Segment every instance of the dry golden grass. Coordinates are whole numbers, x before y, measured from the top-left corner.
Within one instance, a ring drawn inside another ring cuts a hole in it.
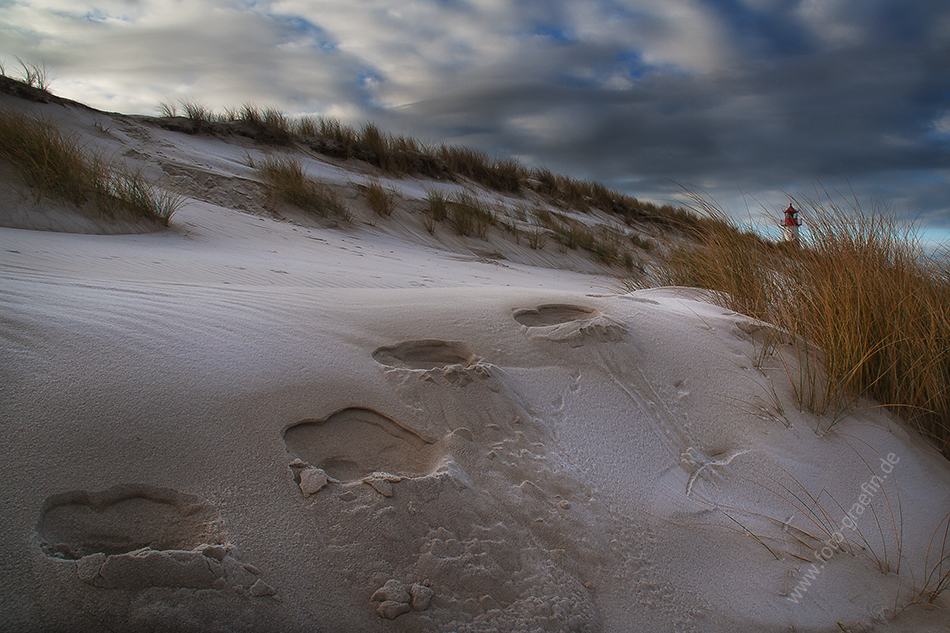
[[[37,90],[47,93],[51,82],[51,75],[45,64],[41,65],[26,62],[16,56],[21,70],[19,78],[8,76],[4,66],[0,63],[0,76],[8,77]]]
[[[448,201],[442,193],[434,190],[427,191],[426,205],[423,211],[424,215],[423,220],[426,230],[431,234],[435,234],[435,228],[437,224],[444,221],[448,216]]]
[[[323,183],[313,179],[306,175],[299,161],[293,158],[267,158],[256,166],[261,176],[268,196],[278,200],[324,217],[333,215],[344,219],[348,218],[348,213],[334,192]]]
[[[391,189],[385,189],[378,181],[374,181],[365,187],[365,192],[368,204],[373,211],[378,215],[382,217],[389,217],[392,213],[394,209],[395,199],[395,191]]]
[[[9,162],[22,181],[35,193],[37,201],[44,196],[63,201],[84,212],[104,215],[113,219],[145,219],[167,226],[171,217],[184,201],[177,195],[155,190],[140,173],[109,165],[97,154],[85,151],[76,138],[64,135],[49,121],[34,118],[10,111],[0,112],[0,157]]]
[[[628,240],[633,244],[637,244],[638,236],[625,237],[622,233],[602,226],[596,230],[564,214],[551,212],[542,208],[537,208],[534,213],[539,225],[549,231],[554,240],[563,251],[578,249],[586,251],[597,261],[609,266],[621,267],[631,272],[636,266],[633,255],[625,248],[624,242]],[[528,244],[533,248],[537,248],[535,244],[539,238],[534,238]]]
[[[859,395],[875,399],[913,425],[950,457],[950,284],[946,259],[926,255],[914,233],[894,220],[884,209],[861,210],[858,206],[803,201],[805,228],[801,247],[770,243],[755,235],[741,231],[719,214],[716,222],[707,222],[694,234],[699,246],[674,248],[662,259],[660,284],[695,286],[721,291],[723,304],[736,311],[765,320],[796,336],[801,368],[792,378],[801,407],[814,413],[843,412]]]
[[[495,223],[494,213],[488,206],[467,192],[461,192],[456,194],[449,204],[448,222],[459,236],[473,236],[481,238],[486,238],[490,226]]]

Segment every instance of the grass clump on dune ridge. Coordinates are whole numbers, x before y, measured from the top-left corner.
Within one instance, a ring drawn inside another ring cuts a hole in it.
[[[332,190],[323,183],[313,179],[306,175],[298,159],[285,157],[269,157],[256,166],[262,178],[267,193],[270,197],[324,217],[334,215],[344,219],[349,218],[346,209]]]
[[[96,154],[86,152],[75,137],[64,136],[53,123],[9,111],[0,113],[0,156],[11,164],[22,181],[35,192],[37,201],[43,196],[63,201],[85,211],[94,211],[112,218],[145,219],[167,226],[171,217],[184,201],[179,196],[154,189],[140,173],[108,165]]]
[[[805,226],[801,247],[767,242],[754,234],[742,232],[717,213],[722,222],[708,222],[696,236],[699,246],[674,249],[662,260],[660,283],[700,287],[720,291],[725,306],[768,322],[797,336],[801,370],[792,378],[801,408],[815,413],[842,412],[860,395],[880,401],[932,440],[945,455],[950,456],[950,281],[945,260],[925,255],[916,238],[880,208],[864,213],[856,204],[842,206],[805,201],[803,215]]]

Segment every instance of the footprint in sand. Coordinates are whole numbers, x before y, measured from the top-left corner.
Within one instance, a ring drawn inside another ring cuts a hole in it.
[[[380,347],[373,352],[372,356],[379,363],[397,368],[427,370],[445,367],[449,365],[460,365],[464,367],[468,367],[476,363],[479,359],[474,353],[470,346],[462,342],[430,339],[407,341],[391,346]]]
[[[530,339],[539,338],[559,342],[569,342],[572,347],[578,347],[589,340],[608,341],[618,340],[627,331],[624,326],[596,310],[575,305],[561,304],[547,304],[531,309],[516,310],[513,314],[513,319],[524,327]]]
[[[477,356],[469,345],[463,342],[428,339],[404,341],[395,345],[378,347],[371,356],[380,364],[397,369],[415,371],[423,370],[422,378],[430,381],[439,376],[462,387],[469,384],[476,378],[487,378],[489,374],[486,364]]]
[[[75,491],[54,495],[46,501],[36,528],[43,549],[50,556],[75,560],[94,553],[121,554],[147,547],[156,550],[190,550],[204,543],[223,543],[224,536],[219,527],[217,510],[197,497],[174,490],[133,484],[116,486],[102,492]]]
[[[290,455],[300,461],[295,469],[298,484],[307,484],[299,478],[312,469],[320,469],[329,477],[343,483],[364,480],[376,473],[387,473],[396,481],[403,477],[417,477],[431,473],[438,467],[442,455],[437,445],[428,441],[384,415],[372,410],[363,408],[348,408],[335,413],[323,420],[305,420],[286,429],[282,438]]]
[[[575,321],[592,319],[601,315],[598,311],[578,306],[562,304],[551,304],[540,306],[534,309],[524,309],[514,312],[514,319],[519,323],[530,328],[558,325]]]
[[[256,568],[239,562],[235,548],[227,543],[226,535],[220,528],[218,511],[198,497],[172,489],[125,483],[100,492],[78,490],[50,496],[44,504],[36,528],[40,546],[48,556],[77,562],[76,567],[79,579],[98,588],[138,589],[161,587],[204,589],[243,586],[251,596],[271,596],[276,592],[260,579]]]

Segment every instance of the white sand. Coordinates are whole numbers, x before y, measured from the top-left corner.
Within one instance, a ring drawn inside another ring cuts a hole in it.
[[[786,373],[796,367],[785,351],[756,368],[756,322],[712,305],[700,291],[662,289],[629,293],[582,255],[530,250],[494,232],[489,242],[424,231],[420,217],[404,208],[376,225],[335,228],[272,219],[262,209],[244,153],[260,155],[254,145],[176,134],[89,110],[25,104],[3,97],[0,106],[40,110],[116,157],[206,199],[189,201],[165,232],[129,235],[78,234],[88,222],[56,214],[58,232],[0,228],[0,479],[3,483],[3,520],[0,524],[0,629],[7,631],[837,631],[945,631],[950,625],[946,607],[915,606],[938,559],[950,504],[949,463],[871,402],[835,418],[799,413]],[[342,186],[367,175],[313,157],[307,167]],[[439,184],[392,181],[410,199]],[[5,224],[23,223],[22,207],[9,202],[0,212]],[[848,530],[840,521],[855,503],[863,510]],[[798,586],[814,562],[810,587]]]

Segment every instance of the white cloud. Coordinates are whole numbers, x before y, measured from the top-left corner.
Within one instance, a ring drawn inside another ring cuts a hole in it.
[[[950,111],[949,110],[932,122],[932,131],[938,135],[950,137]]]
[[[813,34],[827,45],[835,47],[854,46],[865,42],[868,36],[865,27],[860,18],[863,9],[868,9],[862,6],[860,2],[856,3],[851,0],[803,0],[797,8],[797,13],[803,23],[809,26]]]

